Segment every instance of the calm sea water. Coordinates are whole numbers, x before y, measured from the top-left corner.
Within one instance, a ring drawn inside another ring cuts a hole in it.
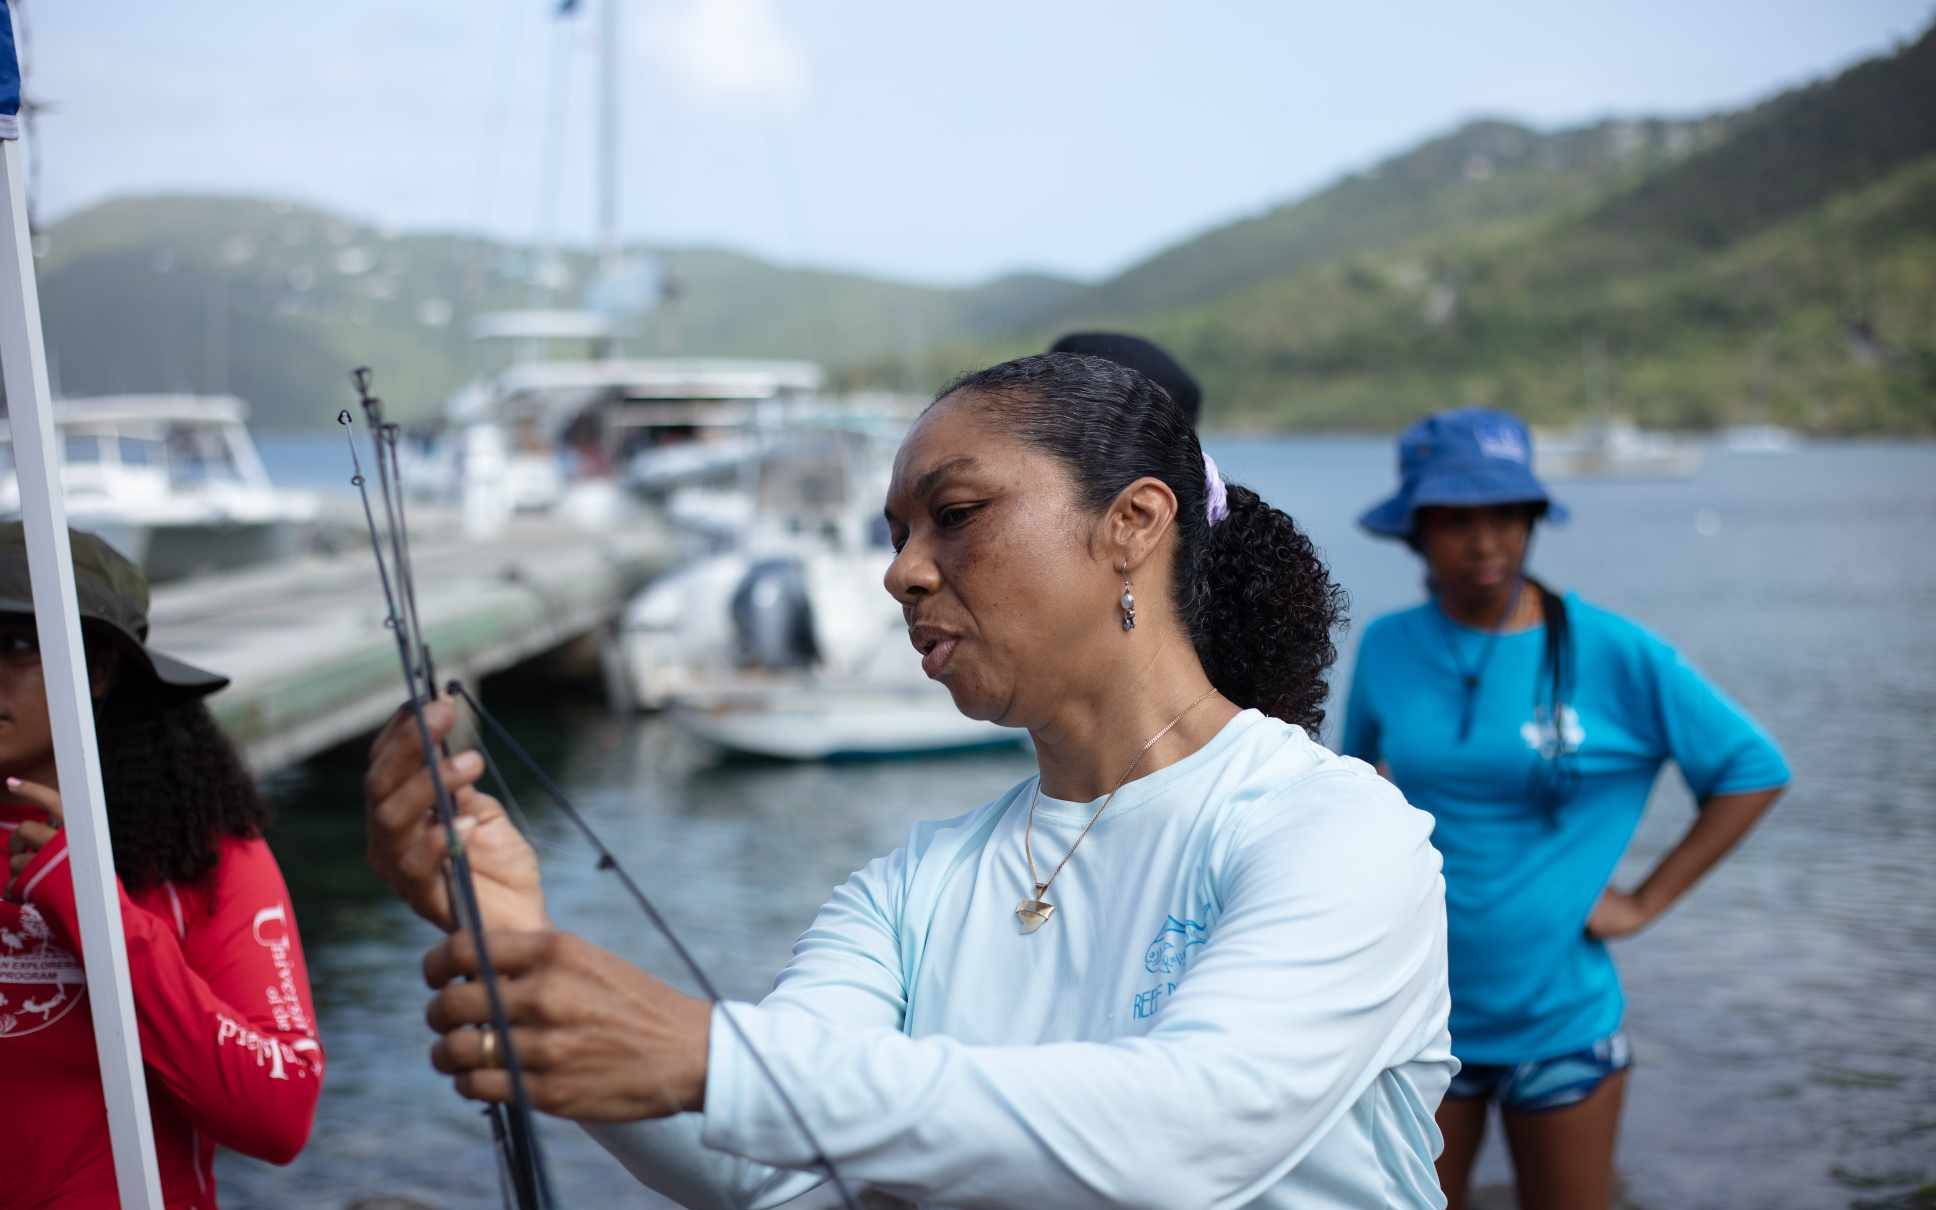
[[[1666,635],[1766,723],[1789,752],[1797,783],[1747,843],[1668,918],[1619,948],[1638,1053],[1617,1163],[1632,1201],[1653,1209],[1932,1206],[1936,1180],[1936,753],[1927,736],[1936,704],[1936,445],[1821,445],[1778,458],[1714,455],[1689,482],[1569,484],[1574,523],[1540,535],[1536,569]],[[729,996],[758,997],[811,913],[848,871],[899,843],[910,820],[966,810],[1031,772],[1023,752],[826,768],[729,764],[654,720],[608,717],[597,704],[499,682],[486,689],[659,900]],[[270,786],[282,818],[272,838],[296,896],[331,1067],[313,1142],[286,1170],[226,1156],[219,1166],[226,1207],[340,1208],[362,1196],[405,1195],[442,1208],[497,1205],[484,1124],[428,1069],[417,963],[433,932],[385,897],[360,862],[359,763],[346,753],[278,776]],[[1212,442],[1226,473],[1293,511],[1321,544],[1360,621],[1418,598],[1418,568],[1407,551],[1362,537],[1351,521],[1391,480],[1389,444],[1362,440]],[[557,918],[684,985],[669,953],[556,817],[532,802]],[[569,1125],[548,1122],[545,1135],[564,1204],[661,1206]],[[1671,771],[1663,780],[1621,875],[1635,881],[1690,822],[1691,802]],[[325,487],[339,477],[335,448],[295,441],[266,450],[279,477]],[[1482,1161],[1481,1182],[1507,1178],[1497,1146]]]

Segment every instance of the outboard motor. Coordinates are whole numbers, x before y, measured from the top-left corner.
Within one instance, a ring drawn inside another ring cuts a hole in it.
[[[797,558],[780,557],[761,560],[750,568],[732,594],[730,604],[739,666],[769,669],[807,668],[820,659],[813,631],[812,609],[803,567]]]

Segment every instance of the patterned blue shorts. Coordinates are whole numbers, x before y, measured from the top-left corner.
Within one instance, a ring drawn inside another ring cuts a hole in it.
[[[1618,1031],[1589,1048],[1538,1061],[1515,1065],[1467,1065],[1452,1079],[1445,1098],[1495,1100],[1505,1109],[1521,1113],[1565,1108],[1587,1099],[1607,1078],[1633,1065],[1631,1044],[1624,1031]]]

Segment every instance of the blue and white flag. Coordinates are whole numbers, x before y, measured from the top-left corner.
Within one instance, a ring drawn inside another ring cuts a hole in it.
[[[21,80],[13,33],[10,9],[0,0],[0,139],[17,139],[19,135],[19,117],[21,106]]]

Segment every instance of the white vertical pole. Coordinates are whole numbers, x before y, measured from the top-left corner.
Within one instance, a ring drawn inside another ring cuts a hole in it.
[[[44,678],[64,810],[71,871],[85,952],[84,965],[121,1207],[162,1210],[146,1084],[128,974],[126,950],[108,830],[63,497],[60,488],[40,312],[24,198],[22,149],[16,139],[0,139],[0,172],[7,196],[0,216],[0,374],[4,375]]]

